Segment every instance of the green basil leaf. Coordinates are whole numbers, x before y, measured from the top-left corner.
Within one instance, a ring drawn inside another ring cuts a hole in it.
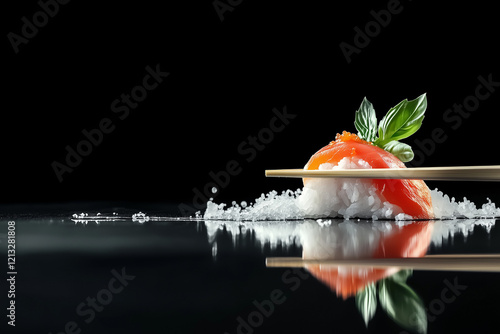
[[[381,306],[391,319],[404,328],[419,333],[427,333],[427,318],[425,309],[422,301],[418,295],[405,283],[388,279],[383,279],[379,284],[379,298]]]
[[[414,154],[412,148],[408,145],[404,143],[402,143],[398,141],[390,141],[390,142],[386,144],[381,148],[393,154],[394,155],[403,162],[408,162],[412,160],[414,156]]]
[[[354,124],[358,132],[358,136],[362,139],[372,142],[376,139],[377,131],[377,121],[375,111],[372,104],[365,97],[362,102],[359,108],[355,114],[355,120]]]
[[[405,99],[389,110],[388,112],[380,122],[378,130],[379,138],[375,144],[380,147],[381,147],[391,141],[405,138],[416,132],[421,126],[427,104],[426,94],[423,94],[414,100],[409,101]]]
[[[368,322],[372,319],[375,313],[377,305],[376,292],[375,284],[372,283],[367,285],[364,289],[356,294],[355,299],[356,306],[361,314],[365,322],[365,325],[368,326]]]

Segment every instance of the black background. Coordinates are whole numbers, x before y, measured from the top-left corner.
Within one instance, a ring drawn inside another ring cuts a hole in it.
[[[354,112],[365,95],[372,103],[380,119],[388,109],[405,98],[412,99],[426,91],[428,107],[422,128],[405,142],[430,138],[433,129],[441,127],[448,138],[423,160],[422,166],[498,164],[496,137],[499,91],[495,92],[456,130],[443,120],[444,111],[474,94],[479,75],[499,82],[496,7],[491,3],[452,2],[445,4],[417,1],[400,1],[401,12],[393,17],[348,64],[339,46],[342,41],[354,45],[355,27],[362,29],[375,18],[369,12],[387,9],[388,1],[325,4],[282,1],[243,1],[224,13],[222,22],[212,1],[138,2],[109,3],[72,1],[59,7],[59,12],[15,53],[7,35],[12,32],[20,35],[24,16],[30,20],[41,7],[35,0],[4,4],[4,95],[0,122],[2,151],[0,200],[5,203],[24,203],[93,200],[175,202],[193,206],[194,188],[201,190],[211,181],[209,173],[224,170],[228,161],[235,160],[241,163],[241,172],[217,193],[216,201],[250,200],[272,189],[297,189],[301,181],[265,179],[264,169],[302,167],[311,155],[343,130],[354,131]],[[64,162],[67,144],[74,148],[83,139],[82,130],[96,128],[102,118],[111,118],[117,127],[59,183],[51,165],[55,161]],[[147,66],[157,66],[171,74],[121,122],[111,110],[111,102],[142,82]],[[269,125],[273,108],[282,109],[297,116],[249,162],[238,151],[239,145]],[[494,183],[428,183],[458,198],[466,196],[481,203],[488,197],[500,203],[500,196]]]
[[[173,215],[179,204],[193,207],[194,189],[202,191],[211,180],[209,173],[223,171],[230,160],[241,162],[241,172],[217,193],[216,201],[252,200],[263,192],[300,187],[300,180],[265,179],[264,169],[302,167],[312,154],[343,130],[354,131],[354,113],[365,95],[374,105],[380,120],[387,110],[405,98],[413,99],[426,91],[429,103],[422,129],[405,142],[427,141],[435,128],[442,128],[448,138],[423,160],[422,166],[498,164],[497,127],[500,87],[454,131],[443,119],[444,112],[474,93],[480,76],[500,82],[498,39],[498,12],[493,2],[432,2],[401,0],[402,9],[348,64],[338,44],[345,42],[354,45],[355,27],[362,29],[374,19],[370,12],[386,9],[389,1],[374,1],[342,3],[243,0],[220,19],[212,1],[69,2],[15,53],[7,36],[10,32],[20,34],[25,16],[30,21],[40,8],[37,0],[6,2],[2,10],[3,50],[1,133],[0,203],[52,203],[86,201],[134,202],[134,208],[143,209],[136,202],[163,203]],[[30,224],[19,225],[19,324],[31,330],[61,331],[66,321],[74,318],[74,308],[87,296],[93,295],[108,282],[110,269],[125,266],[139,278],[97,321],[83,331],[105,332],[110,328],[125,332],[156,331],[160,328],[180,332],[235,332],[237,316],[251,312],[251,301],[265,299],[273,288],[282,288],[281,271],[264,268],[263,254],[252,251],[248,259],[233,249],[228,236],[219,242],[219,260],[213,266],[204,232],[189,224],[130,226],[126,231],[133,242],[120,248],[113,244],[125,230],[61,223],[52,228],[34,221],[38,229],[29,235]],[[289,324],[289,331],[363,331],[363,324],[354,307],[354,301],[342,302],[319,282],[308,283],[267,323],[265,328],[283,330],[283,323]],[[489,330],[498,312],[487,303],[477,303],[494,298],[498,279],[492,275],[461,274],[460,281],[471,286],[460,302],[450,306],[432,326],[434,330]],[[55,161],[64,162],[67,144],[74,148],[83,138],[82,130],[96,128],[103,118],[111,118],[116,128],[60,183],[50,165]],[[120,121],[110,108],[113,101],[142,83],[146,66],[157,66],[171,74],[125,119]],[[237,151],[240,145],[270,125],[274,108],[284,109],[297,116],[249,162]],[[431,188],[437,187],[458,198],[466,196],[481,204],[488,197],[500,204],[497,184],[462,182],[428,182]],[[454,274],[419,273],[412,282],[427,303],[441,293],[443,279],[452,279]],[[467,245],[457,238],[455,251],[496,251],[484,231],[470,238]],[[380,312],[370,330],[389,326],[393,333],[401,330]],[[80,259],[69,248],[80,236],[86,252]],[[57,242],[64,244],[53,253],[38,251]],[[90,254],[98,237],[106,246]],[[33,254],[21,254],[32,244]],[[240,292],[221,296],[223,290]],[[105,251],[115,246],[116,255]],[[145,253],[135,253],[148,245]],[[195,253],[193,244],[202,249]],[[324,329],[325,319],[332,319]]]

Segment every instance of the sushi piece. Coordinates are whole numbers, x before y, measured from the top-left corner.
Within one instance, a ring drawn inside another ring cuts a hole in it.
[[[346,218],[354,217],[378,219],[433,219],[434,215],[430,190],[423,180],[397,179],[324,179],[304,178],[304,190],[298,200],[298,206],[308,217],[323,217],[342,216]],[[412,101],[404,100],[390,110],[380,122],[377,129],[375,112],[372,105],[365,98],[356,114],[355,125],[359,134],[345,132],[336,135],[336,139],[315,153],[306,164],[304,169],[309,170],[351,169],[364,168],[406,168],[405,163],[414,157],[410,146],[398,141],[414,133],[420,127],[426,106],[425,94]]]

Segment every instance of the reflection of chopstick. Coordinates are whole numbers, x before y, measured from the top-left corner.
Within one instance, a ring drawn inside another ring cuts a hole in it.
[[[266,170],[265,175],[269,177],[324,178],[363,178],[396,179],[411,179],[438,180],[487,181],[500,181],[500,165],[493,165],[491,166],[464,166],[442,167],[426,167],[404,168],[384,168],[362,169],[313,170],[295,169],[288,169]]]
[[[309,265],[343,266],[356,267],[383,268],[393,267],[404,268],[419,270],[446,271],[470,271],[493,272],[500,272],[500,254],[452,254],[448,255],[433,255],[417,258],[409,258],[351,259],[338,259],[324,260],[304,259],[297,257],[276,257],[266,258],[266,267],[305,267]]]
[[[433,254],[424,256],[426,258],[495,258],[500,260],[500,254]]]

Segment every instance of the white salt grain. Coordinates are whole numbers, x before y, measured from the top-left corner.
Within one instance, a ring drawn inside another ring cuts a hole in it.
[[[482,207],[478,210],[475,204],[464,197],[463,202],[456,202],[454,198],[450,198],[442,192],[434,188],[431,192],[433,207],[435,218],[441,219],[464,218],[491,218],[500,216],[500,208],[497,208],[488,197],[488,202],[482,205]]]
[[[132,217],[132,221],[136,222],[143,223],[150,220],[150,217],[145,214],[146,213],[138,212],[140,213],[133,214]]]

